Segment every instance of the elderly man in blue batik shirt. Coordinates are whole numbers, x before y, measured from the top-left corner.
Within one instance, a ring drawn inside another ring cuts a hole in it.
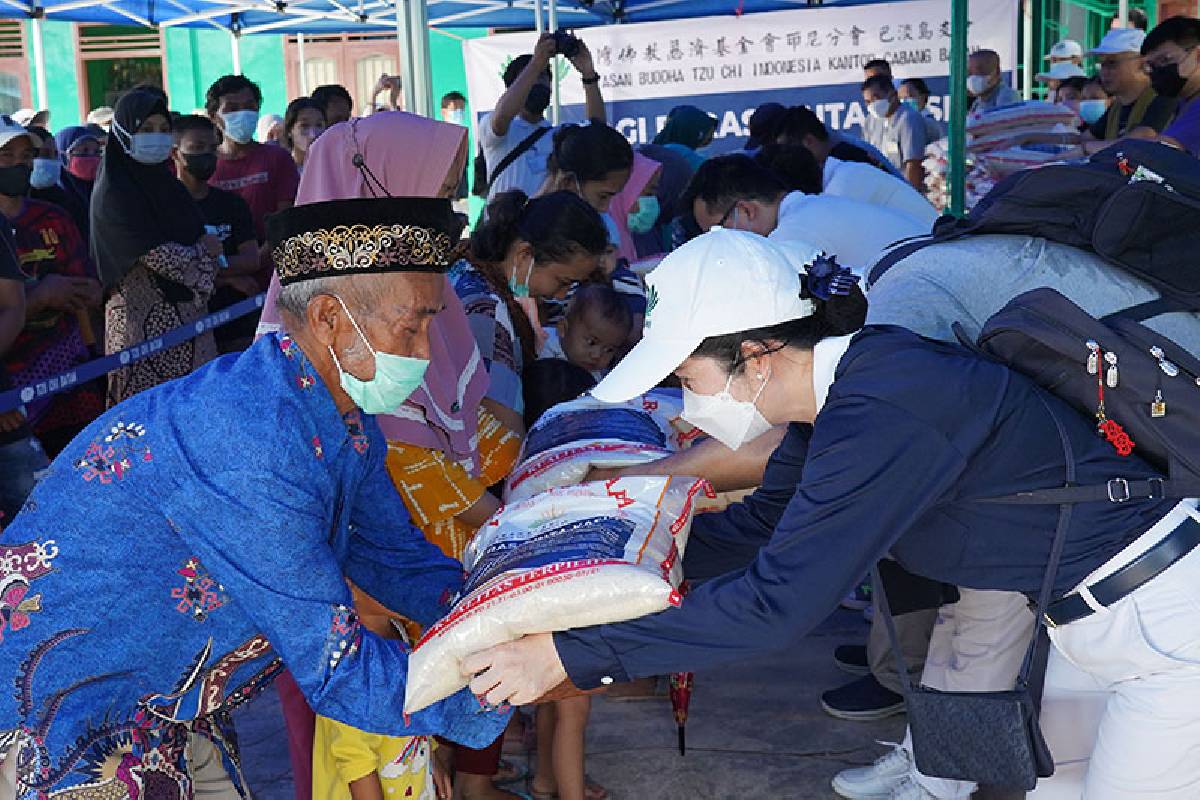
[[[408,661],[400,642],[382,640],[359,625],[346,579],[391,609],[426,625],[440,618],[462,581],[461,565],[443,556],[413,525],[383,466],[387,447],[371,414],[397,408],[421,382],[428,354],[428,325],[442,305],[444,273],[458,228],[447,200],[392,198],[340,201],[303,206],[273,217],[268,228],[283,289],[285,332],[264,337],[248,351],[210,363],[191,375],[146,391],[108,411],[67,447],[0,540],[0,754],[18,798],[42,797],[67,787],[91,787],[91,797],[191,797],[198,751],[211,758],[215,741],[234,768],[237,763],[224,722],[230,709],[253,697],[282,665],[289,669],[317,713],[369,732],[397,736],[438,734],[477,748],[497,739],[507,714],[487,711],[466,690],[408,718],[402,713]]]

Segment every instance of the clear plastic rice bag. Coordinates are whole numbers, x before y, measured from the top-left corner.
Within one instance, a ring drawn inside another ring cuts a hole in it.
[[[698,498],[713,494],[705,481],[678,477],[638,477],[555,489],[503,509],[480,529],[466,551],[463,563],[469,574],[462,595],[448,615],[428,630],[410,655],[404,711],[411,714],[459,690],[469,682],[460,671],[461,660],[472,653],[531,634],[558,631],[637,618],[680,604],[681,562]]]
[[[553,488],[580,484],[592,468],[617,468],[661,459],[687,446],[702,433],[682,420],[682,396],[679,391],[656,390],[622,404],[604,404],[588,396],[556,406],[545,413],[527,433],[521,461],[507,482],[506,497],[507,502],[519,502]]]

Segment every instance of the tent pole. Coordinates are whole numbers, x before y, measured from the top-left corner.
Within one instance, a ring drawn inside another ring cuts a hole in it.
[[[301,95],[305,96],[309,95],[309,91],[306,67],[305,40],[305,34],[299,33],[297,37],[298,56],[299,66],[299,86]]]
[[[1024,72],[1023,81],[1023,99],[1029,102],[1033,97],[1033,85],[1035,73],[1034,61],[1037,56],[1033,41],[1033,0],[1024,0],[1023,5]]]
[[[552,72],[552,80],[553,98],[551,123],[556,126],[560,124],[561,110],[560,84],[559,71],[560,57],[556,56],[551,60]],[[557,0],[549,0],[548,16],[549,32],[558,32]]]
[[[545,30],[545,22],[543,14],[543,5],[542,0],[535,0],[534,10],[535,12],[535,30],[539,37]]]
[[[951,46],[950,63],[951,98],[949,138],[949,160],[951,192],[950,213],[960,216],[965,213],[965,127],[967,111],[966,72],[967,68],[968,0],[952,0]]]
[[[40,18],[34,17],[31,21],[31,35],[36,74],[36,90],[37,94],[35,110],[39,111],[48,109],[48,92],[41,22]]]
[[[411,110],[424,116],[432,118],[433,112],[431,62],[428,41],[428,24],[427,3],[423,0],[413,0],[409,6],[411,17],[409,28],[411,43],[413,74],[415,83],[414,90],[416,105]]]
[[[404,110],[412,112],[415,108],[416,102],[410,28],[410,20],[408,12],[408,0],[395,0],[395,6],[398,52],[398,63],[401,73]]]
[[[234,74],[238,75],[242,74],[240,46],[239,34],[232,32],[230,33],[231,41],[232,69]]]
[[[1117,26],[1121,28],[1129,27],[1128,23],[1129,7],[1128,0],[1119,0],[1118,5],[1118,21]]]

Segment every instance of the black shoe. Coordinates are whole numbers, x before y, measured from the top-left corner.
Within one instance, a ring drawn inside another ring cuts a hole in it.
[[[867,651],[867,647],[863,645],[842,645],[835,648],[834,657],[835,664],[843,671],[854,676],[864,676],[870,674]]]
[[[853,721],[873,721],[904,713],[905,707],[903,696],[893,692],[882,686],[873,675],[868,675],[837,689],[825,692],[821,699],[822,708],[833,717]]]

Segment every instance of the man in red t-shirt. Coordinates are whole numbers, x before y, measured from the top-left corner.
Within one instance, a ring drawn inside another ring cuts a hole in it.
[[[222,133],[216,172],[209,182],[212,186],[238,194],[249,205],[260,249],[260,270],[255,277],[264,291],[268,286],[272,269],[270,255],[265,246],[265,221],[267,216],[290,207],[294,204],[299,182],[298,170],[290,154],[283,148],[258,143],[254,140],[262,99],[261,91],[257,84],[240,75],[228,75],[216,81],[208,90],[206,98],[206,111]]]

